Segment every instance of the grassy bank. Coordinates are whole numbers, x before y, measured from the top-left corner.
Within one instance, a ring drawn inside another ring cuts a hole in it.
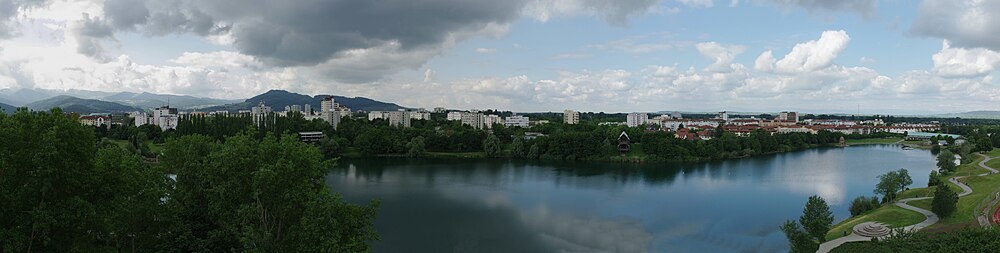
[[[1000,174],[991,175],[983,177],[971,176],[988,172],[977,164],[985,158],[979,156],[970,163],[963,164],[958,166],[955,173],[939,176],[940,182],[946,182],[947,186],[960,193],[961,189],[948,181],[949,178],[960,176],[970,176],[962,179],[973,189],[973,193],[960,199],[954,214],[929,227],[930,230],[949,230],[969,225],[978,226],[973,211],[996,191],[1000,189]],[[893,204],[888,204],[867,213],[843,221],[835,225],[827,235],[827,239],[831,240],[844,236],[844,231],[850,231],[854,225],[869,221],[876,221],[887,224],[891,227],[900,227],[915,224],[924,220],[924,216],[919,213],[901,208]],[[933,196],[934,188],[921,187],[909,189],[898,194],[897,199]],[[909,201],[910,205],[931,211],[932,198],[923,200]],[[1000,156],[1000,148],[986,154],[991,156],[995,155]],[[914,182],[915,185],[926,185],[926,182]],[[991,160],[987,165],[1000,163]]]
[[[887,204],[877,209],[845,220],[833,226],[827,234],[826,238],[828,241],[845,236],[845,232],[850,233],[854,226],[863,222],[876,221],[886,224],[892,228],[902,227],[915,224],[924,220],[924,215],[910,210],[904,209],[893,204]]]

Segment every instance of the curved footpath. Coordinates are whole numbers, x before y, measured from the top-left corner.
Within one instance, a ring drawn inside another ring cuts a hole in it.
[[[901,228],[906,231],[917,231],[933,224],[939,221],[938,216],[930,211],[909,205],[908,202],[918,200],[929,199],[933,197],[921,197],[917,198],[910,198],[898,200],[895,204],[900,207],[920,213],[925,215],[926,219],[919,223]],[[871,240],[871,237],[862,236],[857,234],[852,231],[850,235],[822,243],[819,247],[817,253],[826,253],[839,246],[847,242],[866,241]],[[949,182],[961,188],[963,192],[958,194],[959,197],[963,197],[972,193],[972,189],[967,185],[958,181],[960,179],[967,177],[967,176],[949,178]],[[977,154],[985,158],[978,165],[983,168],[992,172],[975,175],[978,176],[985,176],[994,173],[998,173],[998,170],[986,166],[986,162],[992,160],[992,158],[982,154]],[[984,216],[976,216],[982,226],[983,222],[987,218]]]

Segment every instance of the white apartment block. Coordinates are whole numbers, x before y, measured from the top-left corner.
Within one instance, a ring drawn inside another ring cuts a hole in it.
[[[648,114],[644,113],[631,113],[627,115],[626,125],[629,127],[637,127],[646,124],[648,120]]]
[[[262,100],[259,105],[251,108],[251,115],[253,119],[255,125],[260,125],[264,124],[268,114],[270,114],[272,111],[271,107],[266,106]],[[156,112],[154,110],[154,117]]]
[[[447,117],[446,119],[450,121],[458,121],[462,120],[462,112],[449,112],[447,113]]]
[[[799,120],[798,113],[796,112],[780,112],[777,119],[780,120],[787,121],[791,121],[798,122]]]
[[[494,115],[490,114],[492,115],[484,115],[483,118],[483,126],[488,129],[492,129],[492,127],[496,124],[504,125],[503,117],[502,119],[499,115]]]
[[[516,115],[506,117],[504,121],[505,126],[510,127],[515,127],[528,128],[529,126],[529,121],[530,123],[529,117]]]
[[[565,110],[564,113],[564,123],[567,124],[578,124],[580,119],[580,113],[576,111],[570,110]]]
[[[368,113],[368,120],[371,121],[378,119],[385,119],[387,120],[389,116],[388,113],[389,112],[381,111],[373,111]]]
[[[399,109],[398,111],[394,111],[388,112],[384,114],[387,118],[390,126],[410,127],[411,123],[411,118],[408,112],[404,109]]]
[[[471,126],[476,129],[483,129],[483,114],[479,112],[461,112],[460,119],[462,124]]]
[[[411,119],[418,120],[430,120],[431,118],[431,114],[430,112],[422,111],[419,111],[415,112],[410,112],[409,114]]]

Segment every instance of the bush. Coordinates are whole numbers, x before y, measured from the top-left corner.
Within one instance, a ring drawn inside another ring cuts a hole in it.
[[[939,177],[939,173],[935,170],[931,170],[928,183],[928,187],[936,186],[937,185],[941,184],[941,181]]]
[[[850,212],[853,217],[878,208],[880,205],[879,199],[875,196],[869,197],[863,196],[859,196],[852,201],[850,208]]]

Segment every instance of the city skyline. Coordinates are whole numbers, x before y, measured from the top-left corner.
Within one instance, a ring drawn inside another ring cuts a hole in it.
[[[1000,91],[992,77],[1000,63],[1000,42],[989,36],[1000,31],[994,24],[1000,3],[934,0],[916,1],[778,1],[646,0],[612,1],[541,0],[496,2],[430,0],[399,2],[340,1],[316,2],[259,1],[238,5],[228,1],[203,2],[122,0],[94,1],[59,1],[17,1],[0,15],[4,23],[0,45],[0,89],[37,88],[164,93],[240,100],[277,88],[300,93],[367,97],[411,107],[488,108],[527,112],[572,110],[601,112],[716,111],[779,112],[889,114],[915,115],[997,109]]]

